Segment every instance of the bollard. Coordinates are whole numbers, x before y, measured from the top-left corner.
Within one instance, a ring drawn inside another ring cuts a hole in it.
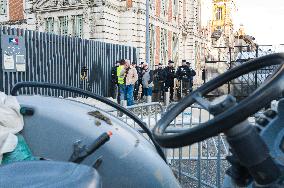
[[[127,105],[127,101],[126,100],[122,100],[121,105],[124,107],[128,106]]]
[[[146,96],[146,103],[151,103],[152,101],[152,96]],[[146,109],[148,113],[151,111],[151,107],[149,106],[147,106]]]
[[[151,103],[152,101],[152,96],[147,96],[147,100],[146,98],[147,102],[147,103]]]
[[[125,100],[121,100],[120,103],[121,106],[126,107],[127,105],[127,101]],[[119,111],[118,112],[118,116],[121,117],[123,116],[123,113]]]
[[[165,106],[168,106],[170,101],[170,93],[169,92],[165,92],[164,101]]]
[[[180,84],[180,99],[184,98],[183,97],[183,83],[181,79]]]

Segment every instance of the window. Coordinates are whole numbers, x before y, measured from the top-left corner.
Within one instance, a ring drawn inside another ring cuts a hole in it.
[[[178,0],[173,0],[173,17],[177,18],[178,14]]]
[[[164,58],[166,64],[168,60],[168,31],[166,30],[164,30],[164,42],[165,46],[164,53]]]
[[[155,61],[155,42],[156,38],[155,33],[155,28],[153,24],[151,24],[150,29],[150,59],[151,65],[154,65]]]
[[[175,62],[179,61],[178,60],[178,35],[175,33],[173,33],[172,42],[173,46],[172,44],[173,48],[172,46],[172,60]]]
[[[167,54],[168,50],[167,34],[167,31],[165,29],[161,29],[161,48],[160,48],[161,50],[160,55],[161,59],[161,63],[166,64],[167,64],[168,52]]]
[[[159,1],[161,2],[161,15],[165,15],[165,1],[167,0],[163,0]]]
[[[83,38],[83,15],[76,15],[78,16],[74,16],[73,19],[73,36]]]
[[[59,17],[59,34],[62,35],[68,35],[68,17],[66,16],[62,17]]]
[[[54,31],[54,18],[49,17],[51,18],[46,18],[45,23],[45,31],[48,32],[53,33]]]
[[[217,7],[216,16],[216,20],[222,20],[222,8],[221,7]]]
[[[160,61],[163,65],[164,63],[164,57],[163,59],[164,55],[163,54],[165,46],[164,43],[164,29],[161,29],[160,32]]]
[[[165,17],[167,15],[165,14],[169,11],[168,10],[169,5],[167,4],[169,4],[168,1],[169,0],[164,0],[164,13],[163,13]]]
[[[63,0],[62,2],[63,6],[69,5],[69,0]]]
[[[155,15],[155,2],[156,4],[155,0],[151,0],[149,1],[150,7],[150,14]]]
[[[0,15],[6,15],[7,13],[7,0],[0,0]]]

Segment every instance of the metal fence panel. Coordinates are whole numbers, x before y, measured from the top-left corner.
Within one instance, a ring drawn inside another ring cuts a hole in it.
[[[136,48],[115,44],[107,43],[96,41],[57,35],[49,33],[18,29],[0,26],[0,38],[1,40],[3,35],[10,35],[23,36],[25,40],[26,54],[26,72],[5,72],[2,68],[2,54],[0,57],[0,91],[4,91],[5,93],[9,94],[13,85],[18,82],[25,81],[36,81],[62,84],[82,88],[103,96],[109,96],[111,68],[116,60],[123,59],[128,59],[136,61],[137,57],[137,53]],[[71,95],[66,92],[47,89],[35,89],[27,88],[20,91],[21,94],[37,94],[67,97]],[[87,75],[87,80],[80,80],[81,69],[84,65],[88,68]],[[0,49],[0,55],[4,52]]]
[[[217,188],[221,187],[225,173],[225,170],[230,166],[226,160],[226,157],[229,153],[228,145],[223,134],[217,136],[189,146],[173,149],[164,149],[165,154],[170,165],[179,181],[183,187],[213,188]],[[178,133],[192,127],[196,126],[202,122],[207,121],[213,117],[208,112],[198,105],[192,105],[179,114],[171,124],[171,126],[167,129],[166,133]],[[163,116],[164,112],[167,111],[177,103],[172,103],[166,107],[163,106],[159,103],[154,102],[152,103],[145,103],[127,107],[125,107],[134,113],[143,121],[147,124],[149,129],[152,129]],[[125,115],[121,115],[114,109],[106,111],[115,115],[126,123],[140,132],[148,139],[149,139],[142,129],[137,126],[134,121]]]

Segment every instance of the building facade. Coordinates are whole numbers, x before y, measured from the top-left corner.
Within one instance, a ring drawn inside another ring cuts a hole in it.
[[[207,71],[206,81],[207,81],[225,72],[229,69],[230,64],[230,60],[233,60],[233,55],[232,57],[233,52],[235,36],[234,38],[234,31],[233,14],[235,14],[235,9],[236,9],[235,5],[234,0],[212,0],[212,11],[211,20],[208,26],[209,33],[210,37],[209,41],[211,41],[207,43],[207,51],[206,58],[204,66]]]
[[[24,12],[25,6],[25,0],[0,0],[0,25],[4,25],[17,26],[22,25],[26,23],[26,16]]]
[[[111,43],[132,46],[138,48],[138,53],[139,61],[145,61],[146,51],[146,0],[48,0],[26,0],[24,4],[25,12],[25,26],[29,29],[41,31],[50,32],[57,34],[96,40]],[[191,61],[194,65],[198,64],[200,53],[201,43],[204,43],[200,23],[201,15],[200,4],[200,0],[150,0],[150,60],[151,65],[161,63],[166,65],[168,60],[173,60],[177,65],[184,59]]]

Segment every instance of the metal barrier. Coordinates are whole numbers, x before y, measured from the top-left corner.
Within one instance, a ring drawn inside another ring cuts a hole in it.
[[[134,113],[142,120],[148,125],[148,128],[152,129],[164,113],[164,108],[160,103],[156,102],[151,102],[153,103],[142,103],[137,105],[129,106],[125,107]],[[120,115],[120,113],[118,113],[116,109],[112,109],[107,111],[108,112],[113,114],[114,115],[115,115],[122,120],[132,127],[143,133],[144,132],[137,127],[135,122],[127,116],[123,115]]]
[[[185,187],[221,187],[222,183],[225,173],[225,171],[229,165],[225,159],[225,157],[229,154],[228,145],[224,138],[224,134],[221,134],[216,137],[211,138],[199,143],[181,148],[175,149],[166,149],[166,155],[182,186]],[[172,128],[167,132],[174,133],[189,128],[191,128],[203,122],[210,120],[212,117],[208,112],[198,105],[193,105],[182,112],[172,123]],[[172,103],[168,106],[167,110],[169,110],[176,103]]]
[[[92,40],[88,40],[74,37],[62,36],[49,33],[18,29],[2,26],[0,26],[0,91],[3,91],[7,94],[9,94],[12,86],[19,82],[26,81],[33,81],[54,83],[77,87],[106,97],[110,95],[111,71],[113,64],[116,60],[128,58],[132,61],[137,59],[137,50],[133,47],[115,44],[106,43]],[[14,38],[15,37],[21,38],[24,40],[25,52],[26,56],[25,61],[26,68],[25,72],[11,71],[7,72],[3,70],[3,62],[4,52],[1,47],[7,36]],[[53,96],[76,97],[68,92],[50,89],[36,89],[27,88],[20,90],[19,94],[37,94]],[[85,79],[81,79],[83,71],[87,71],[84,74]]]
[[[225,157],[229,154],[228,145],[224,138],[224,134],[222,134],[215,137],[193,145],[181,148],[173,149],[165,149],[164,151],[167,157],[168,161],[180,182],[183,187],[221,187],[225,172],[225,171],[229,165],[225,159]],[[198,105],[194,105],[184,110],[171,124],[171,126],[167,131],[167,133],[176,133],[195,126],[202,122],[208,121],[212,117],[208,112]],[[163,115],[165,111],[169,110],[176,103],[172,103],[166,108],[159,103],[144,103],[137,105],[126,107],[137,115],[152,129]],[[118,117],[140,132],[145,135],[143,131],[134,124],[136,123],[128,117],[125,115]],[[118,113],[114,110],[109,110],[108,112],[118,115]]]

